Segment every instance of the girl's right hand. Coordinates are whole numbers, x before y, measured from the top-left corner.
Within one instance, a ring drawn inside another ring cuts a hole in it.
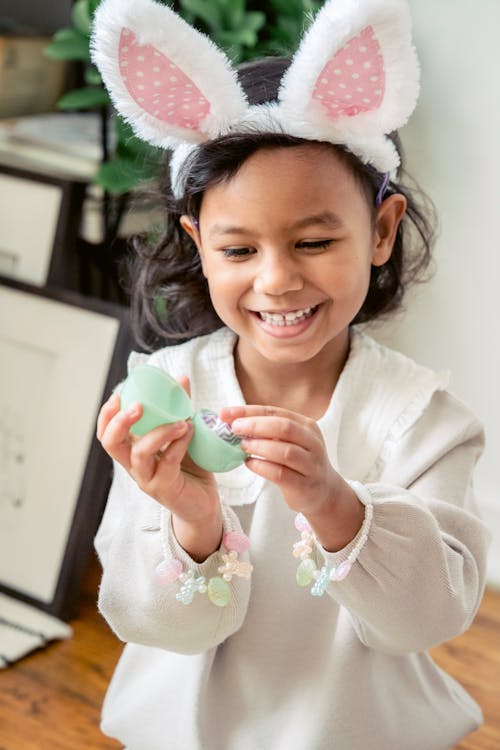
[[[123,466],[143,492],[172,512],[174,531],[181,546],[197,561],[204,559],[219,547],[222,531],[222,524],[217,486],[213,475],[194,464],[186,452],[193,433],[193,423],[184,421],[160,426],[141,437],[131,437],[130,428],[142,415],[141,404],[135,404],[125,411],[120,411],[120,398],[114,393],[101,409],[97,423],[97,437],[108,454]],[[189,394],[189,382],[186,377],[179,380]]]

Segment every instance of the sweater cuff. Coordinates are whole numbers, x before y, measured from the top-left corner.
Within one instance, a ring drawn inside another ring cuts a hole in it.
[[[161,508],[161,531],[162,549],[165,559],[171,558],[175,558],[181,561],[186,568],[193,569],[202,572],[206,572],[212,570],[214,563],[220,564],[221,555],[227,551],[224,542],[228,534],[232,534],[245,536],[242,530],[238,518],[233,510],[221,503],[223,531],[222,539],[219,548],[212,553],[204,562],[200,563],[194,560],[184,548],[179,543],[174,532],[172,514],[165,508]]]
[[[221,503],[223,527],[223,535],[220,547],[203,562],[198,563],[182,548],[175,536],[172,524],[172,514],[162,507],[161,516],[161,534],[163,559],[156,569],[156,577],[160,583],[180,585],[175,598],[182,604],[191,604],[196,593],[208,594],[208,598],[217,606],[224,607],[229,603],[231,596],[231,588],[229,584],[234,577],[250,579],[253,567],[248,561],[249,539],[242,531],[236,513]]]
[[[370,493],[367,488],[357,482],[349,482],[350,485],[365,508],[365,516],[361,527],[355,538],[343,549],[333,553],[325,550],[318,542],[306,518],[301,513],[297,516],[295,524],[297,529],[301,532],[301,540],[293,546],[293,555],[301,560],[296,573],[296,580],[299,586],[307,586],[312,582],[311,595],[316,596],[323,596],[330,584],[344,580],[350,572],[367,540],[373,517],[373,505]],[[315,560],[311,555],[314,549]]]
[[[337,568],[348,561],[352,564],[357,558],[365,544],[368,536],[371,525],[373,510],[373,502],[371,494],[367,487],[359,482],[355,481],[347,481],[351,488],[355,493],[359,500],[365,507],[365,515],[364,520],[356,536],[343,548],[335,552],[329,552],[317,543],[316,546],[326,565],[332,568]]]

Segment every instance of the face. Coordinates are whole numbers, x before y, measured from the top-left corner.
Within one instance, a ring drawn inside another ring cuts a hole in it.
[[[382,205],[375,219],[365,195],[348,168],[331,148],[311,144],[292,148],[263,149],[248,159],[232,179],[207,191],[202,200],[198,230],[189,217],[182,217],[182,224],[197,244],[214,307],[222,321],[238,335],[238,355],[249,363],[261,359],[284,364],[314,363],[318,356],[335,355],[347,345],[349,325],[360,309],[367,294],[372,264],[380,265],[389,258],[396,229],[405,207],[403,196],[392,196]],[[392,210],[386,205],[394,198],[399,198]]]

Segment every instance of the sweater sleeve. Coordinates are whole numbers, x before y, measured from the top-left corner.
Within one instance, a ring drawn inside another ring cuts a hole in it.
[[[366,483],[363,490],[373,501],[373,519],[367,540],[346,579],[329,584],[328,593],[349,611],[358,636],[366,646],[393,654],[425,650],[458,635],[470,626],[481,600],[485,582],[489,532],[477,515],[473,493],[472,472],[483,447],[483,431],[478,421],[447,393],[437,392],[424,414],[393,448],[378,482]],[[335,553],[317,550],[321,563],[336,566],[347,558],[358,542],[356,537],[346,548]]]
[[[196,563],[177,543],[169,521],[165,524],[160,523],[162,508],[158,503],[141,491],[121,466],[115,463],[113,480],[104,516],[95,540],[95,546],[104,571],[99,592],[99,609],[112,629],[121,640],[185,654],[200,653],[218,645],[240,628],[245,618],[250,592],[250,580],[233,576],[229,584],[231,597],[226,607],[219,607],[212,603],[206,593],[195,593],[191,604],[183,604],[176,599],[179,583],[163,584],[155,577],[155,568],[164,559],[163,552],[165,546],[170,546],[187,571],[193,571],[196,578],[204,576],[208,579],[219,575],[218,568],[223,565],[222,550],[217,551],[201,564]],[[230,508],[225,508],[225,516],[231,519],[232,530],[241,530],[237,517]],[[248,560],[248,553],[242,553],[240,561]]]

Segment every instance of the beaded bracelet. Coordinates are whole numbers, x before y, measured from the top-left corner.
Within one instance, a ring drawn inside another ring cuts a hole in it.
[[[365,507],[365,513],[364,520],[359,533],[359,538],[347,558],[337,566],[323,565],[319,570],[311,554],[316,543],[316,538],[309,523],[302,513],[297,514],[295,521],[295,528],[301,532],[301,540],[293,545],[293,556],[301,560],[296,572],[296,581],[299,586],[304,587],[315,581],[309,592],[314,596],[323,596],[330,583],[345,580],[367,540],[373,517],[373,505],[369,495],[365,490],[361,499]]]
[[[207,594],[210,601],[215,605],[221,607],[227,606],[231,598],[231,590],[229,584],[234,576],[250,579],[253,566],[247,562],[240,562],[238,558],[239,554],[249,549],[250,543],[248,537],[243,533],[233,529],[230,517],[226,510],[222,506],[223,526],[227,531],[223,534],[222,544],[228,553],[221,555],[224,564],[218,567],[218,572],[222,575],[210,577],[207,581],[206,576],[196,576],[193,569],[185,571],[182,561],[175,557],[171,545],[167,542],[168,536],[165,527],[165,518],[171,519],[168,513],[162,513],[161,527],[162,543],[164,558],[156,568],[155,573],[156,580],[162,584],[171,584],[177,582],[181,584],[176,596],[177,601],[185,605],[191,604],[196,593]]]

